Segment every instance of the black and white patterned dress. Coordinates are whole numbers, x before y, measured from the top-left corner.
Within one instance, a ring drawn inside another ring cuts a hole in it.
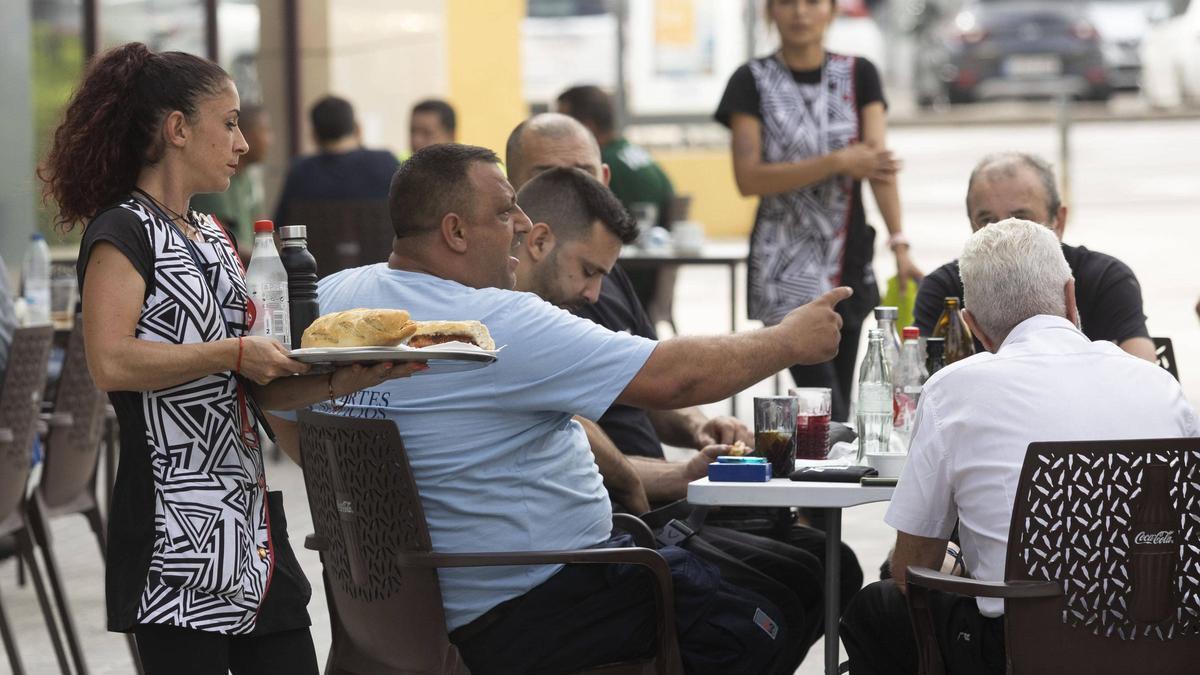
[[[872,265],[874,232],[866,223],[861,194],[861,182],[840,174],[807,186],[761,198],[751,236],[748,272],[748,315],[769,325],[777,323],[790,311],[838,285],[848,285],[855,289],[851,314],[866,314],[879,298]],[[818,158],[846,147],[861,138],[861,109],[872,102],[885,102],[875,66],[861,58],[828,53],[820,70],[792,71],[777,54],[753,60],[738,69],[731,78],[715,116],[717,120],[729,127],[733,113],[749,114],[761,122],[762,161],[769,163],[786,163]]]
[[[127,631],[135,624],[166,624],[225,634],[244,634],[253,631],[276,566],[280,542],[272,542],[262,456],[255,439],[243,438],[237,379],[231,371],[223,371],[157,391],[111,393],[121,428],[121,456],[109,522],[110,550],[106,581],[110,630]],[[97,216],[85,231],[79,261],[80,286],[92,246],[103,240],[122,251],[146,281],[146,293],[134,336],[149,342],[190,345],[244,335],[247,293],[239,260],[226,234],[210,217],[191,214],[202,240],[189,245],[180,231],[152,205],[133,197]],[[306,614],[294,622],[308,626]]]

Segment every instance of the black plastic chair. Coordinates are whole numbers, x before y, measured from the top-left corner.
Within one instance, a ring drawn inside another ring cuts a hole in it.
[[[306,539],[306,547],[320,552],[332,630],[332,641],[326,673],[458,675],[469,672],[448,636],[436,568],[566,563],[631,563],[648,567],[656,579],[658,635],[656,654],[646,659],[592,668],[587,673],[668,675],[682,672],[675,628],[670,571],[663,556],[649,548],[593,549],[570,551],[465,553],[443,554],[433,551],[425,516],[397,425],[387,420],[359,420],[305,411],[299,413],[299,436],[306,485],[315,532]],[[645,524],[633,517],[627,527],[641,544],[654,539]]]
[[[1200,656],[1197,597],[1200,592],[1200,530],[1195,520],[1200,510],[1200,438],[1031,443],[1025,458],[1011,520],[1004,582],[988,582],[947,575],[925,568],[909,567],[907,580],[909,608],[917,638],[921,675],[940,675],[946,671],[936,639],[928,596],[929,590],[1005,599],[1005,639],[1009,674],[1066,673],[1186,675],[1197,672]],[[1173,504],[1174,520],[1147,528],[1143,509],[1158,505],[1143,499],[1148,472],[1158,472],[1163,493],[1157,496]],[[1134,618],[1143,607],[1154,607],[1155,621]],[[1139,549],[1135,565],[1133,545],[1167,543],[1153,551]],[[1147,593],[1161,602],[1141,603],[1136,593]]]
[[[97,495],[97,477],[101,443],[106,427],[107,400],[103,393],[97,389],[88,371],[82,330],[78,327],[69,334],[63,365],[45,435],[43,468],[39,482],[28,499],[27,511],[35,543],[42,549],[48,576],[76,671],[81,675],[87,672],[86,660],[66,597],[54,550],[50,524],[53,519],[77,514],[85,517],[96,539],[102,561],[106,558],[106,530]],[[133,634],[125,634],[136,672],[142,672]]]
[[[33,442],[38,431],[41,399],[45,387],[49,356],[53,338],[53,328],[49,325],[15,329],[11,343],[7,369],[0,392],[0,536],[11,536],[20,562],[28,568],[60,668],[65,673],[70,672],[62,641],[47,594],[45,584],[34,552],[35,546],[27,513],[25,496],[31,467]],[[0,599],[0,627],[11,669],[15,675],[24,673],[15,638]]]
[[[1172,339],[1165,337],[1151,337],[1155,348],[1156,360],[1159,366],[1166,370],[1178,381],[1179,377],[1178,368],[1173,348]]]

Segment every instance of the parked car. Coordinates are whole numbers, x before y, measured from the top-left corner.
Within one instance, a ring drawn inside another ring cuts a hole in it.
[[[883,73],[886,67],[885,58],[884,37],[870,10],[869,4],[864,0],[838,0],[838,15],[826,35],[825,45],[830,51],[848,55],[864,57],[870,61]]]
[[[941,100],[957,103],[1004,97],[1055,97],[1064,92],[1080,98],[1104,101],[1110,97],[1112,90],[1104,64],[1099,33],[1086,15],[1084,5],[1075,2],[985,1],[976,0],[920,33],[914,79],[918,103],[925,107]]]
[[[1143,64],[1142,83],[1142,93],[1152,106],[1163,108],[1175,107],[1185,103],[1200,104],[1200,0],[1171,0],[1168,13],[1159,21],[1153,24],[1141,47],[1141,59]]]
[[[1142,41],[1149,31],[1152,17],[1162,17],[1166,15],[1168,4],[1167,0],[1088,0],[1086,15],[1099,32],[1102,52],[1109,83],[1114,89],[1125,90],[1137,89],[1141,78],[1142,66],[1140,51]]]

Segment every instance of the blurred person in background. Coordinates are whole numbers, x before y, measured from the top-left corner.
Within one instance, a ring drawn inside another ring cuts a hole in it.
[[[457,117],[454,109],[448,102],[438,99],[428,99],[415,104],[410,115],[410,133],[409,137],[410,151],[414,153],[423,148],[436,143],[450,143],[456,141]]]
[[[141,43],[129,43],[95,57],[73,95],[38,174],[59,210],[56,224],[65,232],[85,222],[77,265],[88,367],[97,386],[108,393],[120,426],[120,457],[107,527],[106,594],[108,630],[134,633],[142,666],[147,674],[318,673],[307,608],[310,589],[287,540],[281,493],[268,491],[256,425],[258,405],[294,409],[414,372],[409,366],[341,367],[329,375],[302,376],[310,367],[289,358],[285,347],[271,338],[247,335],[252,320],[242,267],[226,231],[215,220],[188,207],[193,194],[225,190],[248,146],[239,128],[239,95],[230,76],[212,61],[181,52],[153,52]]]
[[[870,584],[858,593],[843,617],[842,639],[855,675],[918,673],[917,648],[905,594],[907,570],[911,565],[936,569],[943,564],[947,542],[957,523],[966,575],[980,581],[1002,581],[1019,476],[1029,444],[1036,441],[1194,437],[1200,434],[1200,422],[1177,382],[1164,368],[1130,357],[1110,342],[1092,341],[1077,328],[1081,318],[1076,299],[1076,281],[1055,235],[1040,223],[1011,217],[975,231],[964,248],[960,265],[968,305],[963,318],[987,350],[941,369],[924,384],[907,459],[884,520],[898,531],[891,561],[894,579]],[[943,658],[955,673],[1005,673],[1004,600],[931,591],[929,609]]]
[[[353,107],[347,100],[334,96],[327,96],[313,105],[310,111],[313,139],[318,147],[316,154],[297,159],[290,168],[275,213],[276,226],[308,223],[290,223],[289,205],[295,202],[352,200],[386,200],[391,179],[400,162],[388,150],[371,150],[363,147],[360,127],[356,120]]]
[[[669,230],[672,225],[674,189],[667,175],[646,150],[630,142],[617,132],[616,113],[610,96],[597,86],[572,86],[557,97],[558,112],[573,117],[592,133],[600,147],[602,162],[609,167],[608,186],[622,203],[637,213],[635,205],[652,204],[657,212],[653,224]],[[658,273],[654,270],[632,270],[627,273],[642,305],[649,306],[657,291]]]
[[[836,0],[765,0],[766,17],[779,31],[781,46],[777,52],[742,65],[731,77],[715,114],[717,121],[730,128],[734,176],[741,195],[761,197],[751,238],[748,277],[749,317],[773,326],[792,309],[841,284],[855,289],[854,297],[837,307],[843,318],[842,342],[835,360],[812,366],[795,366],[789,369],[798,387],[831,387],[834,420],[848,419],[850,393],[863,320],[879,302],[880,295],[872,265],[875,231],[866,223],[861,183],[868,180],[889,234],[888,246],[895,254],[900,290],[922,275],[909,256],[909,244],[903,233],[896,175],[901,165],[886,146],[886,102],[878,70],[869,60],[826,52],[823,39],[837,12]]]
[[[1009,152],[985,156],[975,167],[968,182],[966,202],[967,213],[972,231],[976,232],[994,222],[1014,217],[1033,221],[1050,228],[1061,243],[1069,209],[1062,204],[1053,170],[1044,159],[1025,153]],[[1089,339],[1113,341],[1126,352],[1150,361],[1156,361],[1155,348],[1147,330],[1140,285],[1129,267],[1114,257],[1082,247],[1062,244],[1063,253],[1076,281],[1076,293],[1082,330]],[[914,310],[914,320],[924,336],[930,335],[942,311],[945,297],[956,297],[965,302],[959,263],[955,260],[941,266],[922,281]],[[976,351],[982,351],[982,345],[977,342]]]
[[[269,115],[263,107],[258,105],[245,105],[240,111],[239,126],[249,147],[238,163],[238,170],[231,179],[229,189],[224,192],[198,194],[191,200],[191,206],[199,212],[210,214],[229,229],[235,237],[242,259],[248,261],[253,247],[253,224],[255,220],[266,217],[263,201],[261,164],[267,157],[274,142],[274,135]]]

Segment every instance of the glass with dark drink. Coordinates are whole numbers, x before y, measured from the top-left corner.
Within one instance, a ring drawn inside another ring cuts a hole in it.
[[[772,478],[787,478],[795,469],[796,447],[795,437],[797,408],[797,398],[789,396],[776,396],[774,397],[755,397],[754,402],[755,424],[755,447],[753,455],[766,458],[772,467]]]
[[[795,429],[796,459],[821,460],[826,459],[829,449],[829,428],[831,409],[831,389],[819,387],[789,389],[789,394],[797,400],[797,411]]]

